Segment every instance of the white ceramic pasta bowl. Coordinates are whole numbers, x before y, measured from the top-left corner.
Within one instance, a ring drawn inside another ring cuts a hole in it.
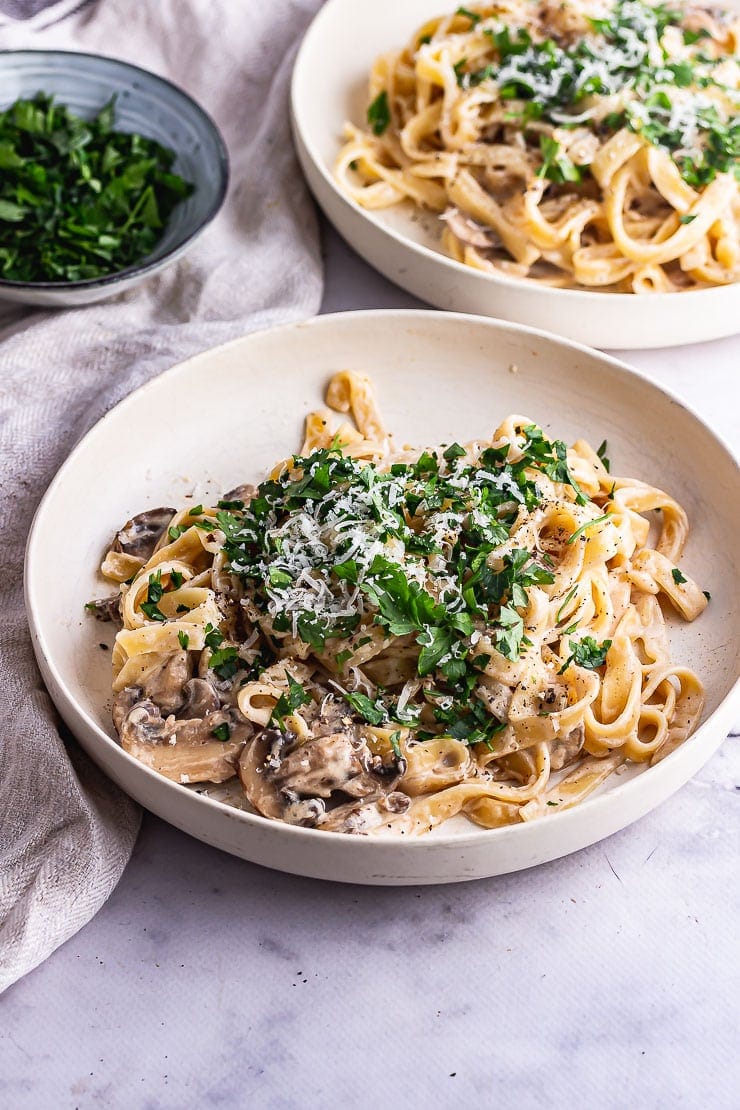
[[[530,329],[474,317],[430,312],[389,311],[342,314],[252,335],[196,357],[163,374],[119,404],[81,441],[50,486],[36,515],[27,548],[26,601],[34,648],[45,680],[60,713],[92,758],[126,791],[153,812],[200,839],[260,864],[304,875],[351,882],[401,884],[457,881],[517,870],[570,853],[615,832],[663,801],[699,769],[725,737],[739,705],[733,694],[740,652],[740,587],[737,522],[740,517],[740,482],[730,452],[684,404],[615,360]],[[459,819],[418,840],[356,837],[288,826],[239,810],[166,780],[121,750],[110,720],[110,648],[115,630],[85,615],[84,602],[111,592],[96,571],[114,529],[136,512],[163,504],[207,503],[240,482],[260,479],[277,459],[299,448],[305,414],[321,403],[329,375],[345,367],[372,375],[386,423],[400,442],[428,445],[489,435],[504,414],[523,413],[566,441],[585,435],[594,445],[607,437],[613,472],[638,476],[673,493],[686,508],[693,529],[682,566],[713,594],[710,606],[693,626],[668,618],[673,656],[690,664],[707,683],[707,709],[697,733],[655,768],[635,768],[609,779],[604,788],[580,806],[531,823],[487,831]]]
[[[676,294],[635,295],[549,288],[535,283],[478,271],[446,256],[439,242],[438,220],[406,205],[370,212],[346,196],[333,177],[333,165],[341,145],[344,121],[363,124],[366,112],[368,76],[375,57],[404,45],[419,25],[432,16],[455,9],[454,0],[379,0],[361,6],[353,0],[329,0],[309,27],[296,60],[291,87],[291,117],[298,156],[311,189],[325,214],[354,249],[379,271],[405,289],[439,308],[488,315],[538,327],[596,347],[630,349],[680,345],[724,337],[740,331],[740,284]],[[730,6],[740,6],[740,0],[728,0]]]

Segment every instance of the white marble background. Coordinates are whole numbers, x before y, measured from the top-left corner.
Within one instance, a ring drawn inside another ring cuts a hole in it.
[[[630,828],[574,856],[521,874],[449,887],[386,889],[339,886],[274,873],[226,856],[147,815],[133,859],[112,898],[92,922],[0,1000],[0,1107],[5,1110],[250,1108],[280,1110],[470,1107],[735,1110],[740,1106],[740,874],[740,743],[732,737],[700,774],[672,799]],[[740,442],[740,337],[692,348],[625,356],[687,399],[737,446]],[[417,302],[370,271],[328,230],[326,310],[414,306]]]

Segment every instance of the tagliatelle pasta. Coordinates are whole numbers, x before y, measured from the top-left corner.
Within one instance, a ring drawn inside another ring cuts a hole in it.
[[[342,371],[328,384],[326,408],[308,415],[302,450],[276,466],[261,485],[238,487],[214,506],[151,510],[124,524],[102,565],[120,593],[91,607],[122,620],[113,651],[113,718],[125,750],[180,783],[239,781],[248,804],[266,817],[329,831],[416,836],[459,814],[487,828],[541,818],[577,804],[627,762],[654,764],[687,738],[703,711],[703,684],[689,668],[671,659],[662,604],[691,621],[703,611],[707,598],[678,565],[688,537],[687,515],[670,495],[635,478],[610,475],[604,445],[597,453],[583,439],[568,448],[523,415],[510,415],[487,440],[423,450],[393,448],[366,378]]]
[[[640,293],[677,291],[731,283],[740,279],[740,64],[740,17],[731,12],[690,3],[653,4],[642,0],[502,0],[493,4],[474,4],[429,20],[414,33],[407,47],[378,57],[371,72],[367,128],[349,122],[334,172],[344,191],[362,207],[378,210],[405,202],[438,215],[440,244],[451,257],[474,268],[557,286]]]

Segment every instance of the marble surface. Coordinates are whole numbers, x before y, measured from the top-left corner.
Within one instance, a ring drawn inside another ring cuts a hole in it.
[[[517,875],[450,887],[394,889],[344,887],[276,874],[223,855],[147,815],[130,867],[98,917],[0,1000],[0,1106],[9,1110],[249,1107],[283,1110],[329,1106],[360,1108],[489,1106],[615,1108],[736,1108],[740,1076],[736,1038],[740,1015],[738,850],[740,846],[740,742],[731,737],[698,776],[663,806],[624,832],[569,858]],[[740,444],[740,337],[677,351],[632,352],[626,358],[692,403],[731,443]],[[419,303],[372,272],[326,229],[327,273],[324,311],[372,307],[411,307]]]

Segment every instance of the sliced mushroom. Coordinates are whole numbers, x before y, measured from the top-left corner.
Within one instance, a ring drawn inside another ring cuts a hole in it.
[[[341,822],[343,816],[334,817],[338,810],[355,811],[358,801],[331,807],[342,796],[367,802],[382,801],[395,795],[389,806],[402,804],[401,796],[394,788],[398,773],[394,766],[392,779],[379,757],[372,754],[365,741],[351,728],[315,737],[298,744],[293,733],[269,729],[245,749],[239,761],[239,775],[248,800],[262,815],[292,823],[334,827],[334,821]]]
[[[377,788],[374,782],[368,790],[359,785],[357,794],[352,784],[363,775],[365,768],[358,753],[366,746],[355,741],[346,733],[340,732],[309,740],[297,747],[289,754],[283,757],[278,768],[267,772],[280,789],[304,797],[318,797],[327,798],[335,791],[340,789],[354,796],[362,796],[373,792]]]
[[[121,734],[124,722],[132,708],[143,699],[143,692],[140,687],[127,687],[115,696],[112,706],[112,719],[117,732]],[[155,729],[151,738],[154,743],[160,737],[160,732]]]
[[[539,712],[551,714],[561,712],[567,707],[568,701],[568,692],[566,686],[561,683],[552,683],[538,696],[537,700],[539,704]]]
[[[359,802],[349,803],[336,807],[319,820],[318,825],[324,831],[341,832],[347,834],[361,835],[388,822],[390,817],[405,813],[411,805],[411,798],[400,791],[394,791],[388,794],[373,798],[366,798]]]
[[[217,693],[209,682],[200,678],[192,678],[184,684],[185,703],[179,714],[179,719],[195,719],[204,717],[220,708],[220,701]]]
[[[224,494],[222,500],[227,501],[242,501],[246,506],[252,500],[256,493],[256,487],[251,484],[241,484]]]
[[[552,771],[559,771],[573,762],[581,752],[585,738],[585,731],[582,723],[570,731],[565,737],[558,738],[550,742],[550,762]]]
[[[284,807],[282,820],[288,823],[308,827],[315,827],[323,818],[325,814],[325,802],[319,798],[311,798],[309,799],[298,799],[291,801]]]
[[[379,800],[367,800],[338,806],[329,813],[320,821],[319,826],[322,830],[356,835],[365,833],[372,829],[376,828],[388,819],[388,814],[383,812],[380,807]]]
[[[268,761],[277,761],[274,766],[279,766],[279,750],[289,734],[280,733],[276,730],[266,730],[250,744],[246,746],[239,759],[238,772],[247,799],[256,810],[265,816],[276,819],[282,819],[286,806],[287,800],[267,777]],[[271,753],[278,745],[276,755]]]
[[[337,700],[332,696],[327,696],[323,701],[317,716],[311,727],[313,737],[321,737],[352,728],[352,717],[345,702]]]
[[[479,249],[491,249],[501,242],[493,231],[484,227],[471,218],[464,215],[456,208],[452,207],[446,210],[440,217],[447,225],[455,236],[462,242]]]
[[[185,687],[192,673],[192,657],[189,651],[179,650],[171,655],[163,665],[146,676],[142,683],[144,697],[152,701],[166,714],[176,713],[185,705],[187,694]]]
[[[406,812],[411,803],[410,797],[405,793],[399,790],[395,790],[381,798],[379,804],[381,808],[392,814],[400,814]]]
[[[102,622],[110,622],[121,623],[120,600],[120,594],[115,595],[107,598],[93,600],[85,605],[86,610],[94,615],[96,619]]]
[[[222,782],[235,775],[238,757],[253,732],[253,725],[243,720],[236,710],[219,710],[209,713],[203,718],[177,719],[172,713],[164,719],[159,707],[151,700],[143,697],[141,687],[125,688],[113,702],[113,719],[124,750],[169,779],[179,783]],[[228,726],[229,734],[227,741],[219,740],[214,731]]]
[[[133,517],[118,531],[111,545],[111,550],[129,555],[146,561],[151,557],[159,540],[175,514],[176,510],[169,507],[162,507],[148,510]]]

